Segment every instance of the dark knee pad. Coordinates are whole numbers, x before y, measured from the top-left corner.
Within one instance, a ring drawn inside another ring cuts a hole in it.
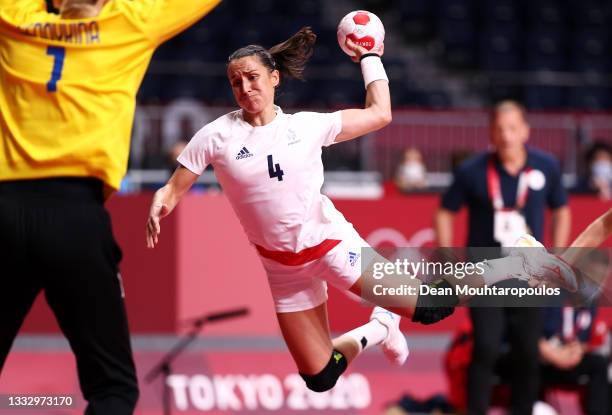
[[[308,375],[300,374],[309,389],[316,392],[323,392],[329,390],[334,387],[339,377],[347,369],[347,361],[343,354],[337,350],[333,350],[331,357],[327,365],[317,375]]]

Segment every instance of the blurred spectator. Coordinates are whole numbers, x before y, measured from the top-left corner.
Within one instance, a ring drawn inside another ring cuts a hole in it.
[[[608,407],[609,403],[607,374],[608,364],[608,359],[597,350],[602,346],[603,340],[608,334],[604,324],[596,319],[596,306],[575,308],[569,307],[548,308],[544,310],[544,331],[539,343],[539,348],[542,361],[542,390],[553,387],[560,387],[585,388],[582,404],[584,410],[587,415],[608,415]],[[598,325],[604,329],[595,330]]]
[[[603,350],[609,333],[603,321],[596,319],[596,307],[558,307],[543,310],[544,324],[538,346],[541,362],[540,369],[542,378],[540,399],[546,399],[546,392],[556,388],[574,390],[582,393],[581,402],[584,411],[587,415],[598,414],[607,414],[609,403],[607,372],[607,358]],[[457,330],[445,356],[444,363],[449,389],[448,401],[458,413],[464,413],[467,408],[467,376],[474,345],[473,329],[466,320]],[[512,366],[515,364],[508,352],[509,345],[506,338],[500,349],[504,351],[500,356],[495,366],[495,373],[499,376],[493,393],[492,404],[499,406],[507,406],[508,396],[503,386],[511,381]]]
[[[495,106],[491,114],[490,125],[492,152],[486,151],[466,161],[454,171],[453,183],[443,197],[435,222],[438,243],[440,247],[453,246],[453,223],[455,214],[466,204],[468,209],[469,225],[467,247],[510,247],[522,234],[531,233],[538,239],[543,239],[544,214],[547,206],[553,210],[553,246],[565,246],[569,233],[570,212],[567,206],[567,197],[562,185],[559,163],[550,155],[526,146],[530,131],[524,107],[513,101],[505,101]],[[470,314],[473,327],[474,346],[471,355],[467,381],[467,414],[484,415],[489,408],[494,376],[494,366],[500,355],[500,347],[505,332],[511,348],[510,354],[513,361],[511,381],[511,414],[530,414],[538,395],[539,385],[538,341],[541,331],[541,309],[525,307],[501,308],[501,298],[476,297],[471,301]],[[481,250],[471,250],[472,262],[492,257]]]
[[[403,159],[398,166],[396,173],[395,182],[398,189],[405,192],[415,190],[419,190],[427,187],[426,173],[426,169],[421,152],[412,146],[404,151]]]
[[[608,200],[612,199],[612,146],[606,142],[602,141],[595,141],[587,151],[585,156],[586,160],[587,170],[586,175],[579,179],[574,191],[580,193],[586,193],[597,194],[603,200]]]

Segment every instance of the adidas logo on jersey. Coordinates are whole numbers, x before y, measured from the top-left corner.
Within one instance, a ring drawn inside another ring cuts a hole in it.
[[[236,158],[236,160],[244,159],[253,156],[253,154],[249,152],[249,150],[245,147],[243,147],[237,155]]]
[[[360,254],[358,253],[352,252],[348,252],[348,256],[349,262],[351,266],[355,266],[356,263],[360,256]]]

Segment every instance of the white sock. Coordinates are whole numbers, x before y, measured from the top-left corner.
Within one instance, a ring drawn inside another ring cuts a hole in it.
[[[361,352],[373,346],[380,344],[388,336],[388,329],[377,320],[371,320],[371,321],[344,334],[343,336],[348,336],[354,340],[359,346]]]
[[[485,285],[489,286],[508,279],[514,278],[518,275],[526,273],[525,272],[523,259],[517,256],[509,256],[507,257],[486,261],[485,271],[482,276],[484,280]]]

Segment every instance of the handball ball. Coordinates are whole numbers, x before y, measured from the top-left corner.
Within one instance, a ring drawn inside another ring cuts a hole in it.
[[[385,32],[384,27],[381,21],[375,14],[362,10],[358,10],[349,13],[343,17],[338,26],[337,33],[338,42],[342,50],[350,56],[356,55],[346,47],[345,43],[347,38],[351,39],[355,43],[374,53],[380,53],[384,40]]]

